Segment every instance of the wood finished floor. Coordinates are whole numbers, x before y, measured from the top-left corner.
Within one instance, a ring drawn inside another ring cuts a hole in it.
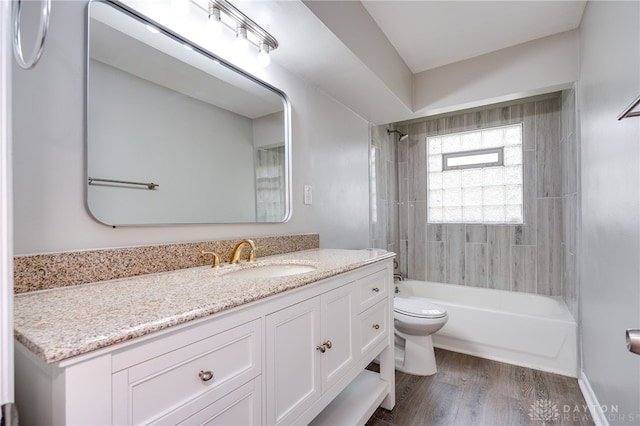
[[[529,425],[533,426],[568,425],[594,425],[576,379],[435,348],[438,371],[435,376],[423,377],[396,372],[396,407],[390,412],[379,407],[366,426],[410,426],[417,425],[470,426]],[[535,419],[530,414],[534,405],[541,410]],[[368,368],[375,370],[378,366],[373,364]],[[542,417],[549,421],[543,423]]]

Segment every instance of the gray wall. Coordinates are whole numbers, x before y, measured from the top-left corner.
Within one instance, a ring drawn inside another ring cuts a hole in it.
[[[398,241],[393,233],[377,233],[372,229],[373,244],[384,247],[398,247],[400,271],[410,278],[455,284],[560,296],[575,297],[576,290],[563,289],[564,269],[564,250],[570,250],[575,256],[575,244],[566,244],[564,207],[577,199],[576,176],[577,170],[575,161],[571,161],[572,167],[563,167],[568,151],[575,153],[575,120],[568,120],[574,105],[572,90],[500,106],[496,106],[405,124],[397,128],[410,135],[406,141],[389,143],[397,147],[398,215]],[[519,122],[523,122],[524,168],[524,225],[445,224],[426,224],[427,201],[426,136],[435,135]],[[381,149],[384,125],[373,129],[372,146],[382,154],[394,154],[393,148]],[[384,173],[385,182],[377,182],[376,193],[390,194],[383,186],[394,181]],[[395,211],[389,195],[386,200],[380,200],[387,212]],[[376,158],[378,165],[388,164],[390,159]],[[567,284],[575,288],[575,280]],[[570,305],[577,305],[575,298]]]
[[[582,324],[582,340],[583,370],[598,403],[606,408],[617,407],[619,413],[608,413],[606,418],[611,425],[640,424],[640,358],[627,351],[624,337],[626,328],[640,328],[640,118],[616,119],[626,106],[640,94],[640,40],[638,25],[640,18],[640,2],[588,2],[580,29],[581,47],[581,74],[578,89],[581,150],[581,208],[580,297]]]

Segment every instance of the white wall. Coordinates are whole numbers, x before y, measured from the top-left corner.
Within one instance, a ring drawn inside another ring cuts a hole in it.
[[[292,105],[293,217],[287,224],[235,225],[206,225],[109,228],[93,220],[85,209],[85,154],[84,95],[86,2],[54,0],[45,52],[38,67],[26,72],[14,68],[14,170],[15,254],[25,254],[189,241],[318,232],[322,247],[362,248],[368,246],[368,123],[345,107],[274,63],[259,77],[286,92]],[[314,205],[303,206],[303,184],[314,184]]]
[[[413,109],[417,116],[431,115],[521,98],[562,89],[570,88],[578,76],[578,33],[574,30],[547,37],[473,58],[419,73],[414,76],[414,92]]]
[[[640,94],[640,36],[638,26],[640,19],[640,2],[588,2],[580,29],[581,68],[578,96],[581,134],[582,194],[582,250],[580,262],[583,370],[598,402],[606,408],[617,407],[618,413],[608,413],[606,419],[611,424],[640,424],[640,357],[629,353],[625,346],[625,328],[640,328],[640,117],[617,121],[616,117],[634,99]]]

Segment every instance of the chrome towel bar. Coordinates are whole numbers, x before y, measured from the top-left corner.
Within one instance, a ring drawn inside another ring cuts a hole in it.
[[[622,120],[623,118],[627,118],[640,116],[640,111],[634,111],[634,110],[640,103],[640,96],[638,96],[617,118],[618,120]]]
[[[96,178],[88,177],[88,184],[91,185],[95,183],[109,183],[127,185],[145,186],[150,190],[155,190],[159,185],[152,182],[148,183],[129,181],[116,180]]]

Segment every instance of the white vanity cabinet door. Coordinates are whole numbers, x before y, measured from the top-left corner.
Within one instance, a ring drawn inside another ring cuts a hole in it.
[[[316,348],[320,343],[320,297],[314,297],[266,316],[266,362],[265,369],[267,400],[266,405],[268,425],[291,423],[320,397],[321,387],[320,353]]]
[[[321,316],[322,320],[321,343],[326,349],[321,353],[322,387],[323,393],[336,382],[341,379],[344,373],[354,361],[354,305],[353,285],[347,285],[321,295]]]
[[[268,316],[266,322],[266,343],[267,347],[266,368],[267,392],[267,424],[289,424],[312,405],[320,396],[344,376],[345,372],[353,366],[356,340],[354,329],[355,319],[355,298],[352,284],[347,284],[295,305],[289,307]]]

